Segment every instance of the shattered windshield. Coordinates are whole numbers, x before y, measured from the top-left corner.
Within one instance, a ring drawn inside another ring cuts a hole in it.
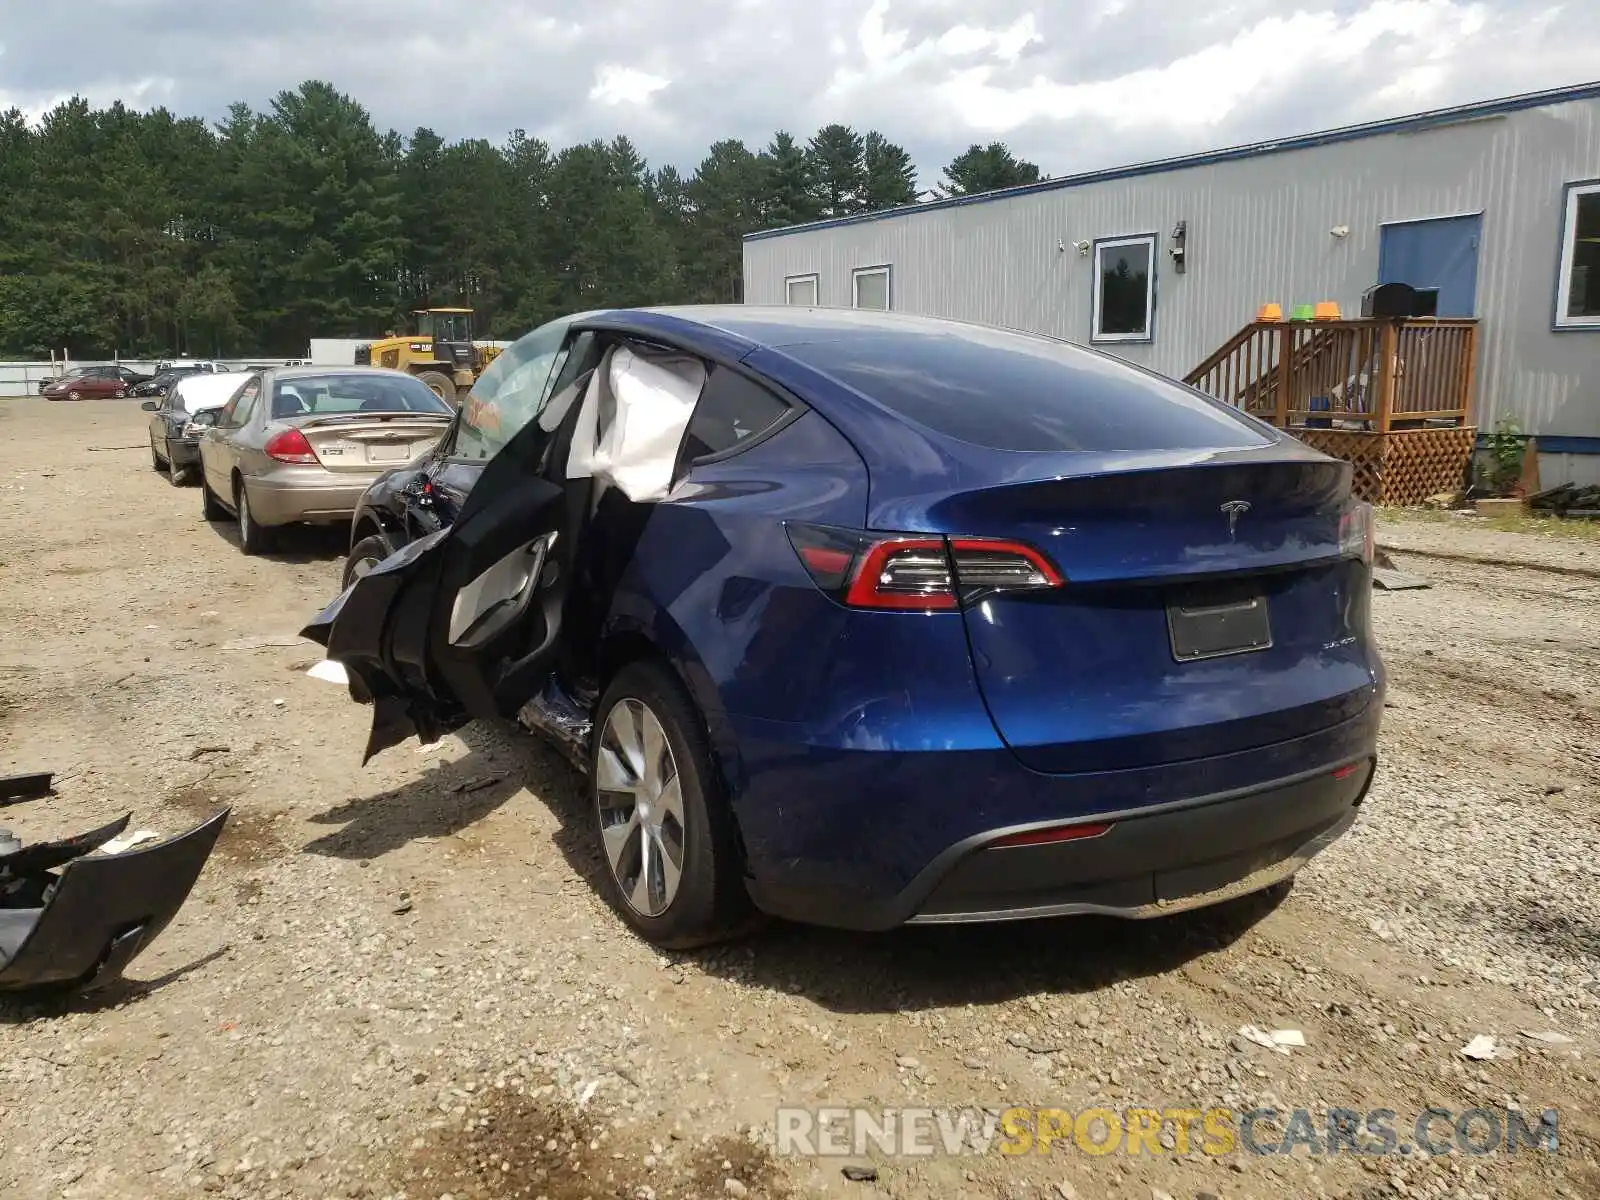
[[[566,317],[549,323],[524,336],[501,354],[480,378],[465,401],[453,456],[486,461],[538,412],[548,394],[573,317]]]

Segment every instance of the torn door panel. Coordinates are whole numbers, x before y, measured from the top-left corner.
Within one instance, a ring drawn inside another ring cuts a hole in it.
[[[554,394],[537,419],[526,424],[488,464],[451,527],[411,544],[357,580],[303,631],[349,669],[352,698],[375,705],[366,758],[416,732],[427,743],[474,717],[509,716],[541,696],[550,711],[560,711],[567,742],[580,724],[570,700],[547,687],[564,651],[577,640],[586,650],[610,605],[611,587],[579,567],[591,526],[604,509],[621,508],[634,519],[600,521],[609,559],[627,558],[652,505],[669,495],[689,420],[705,380],[705,367],[692,355],[622,344],[608,349],[595,369]],[[614,585],[618,570],[601,574]]]
[[[101,988],[120,979],[131,961],[163,931],[183,905],[219,838],[229,812],[225,809],[196,828],[166,841],[108,853],[108,844],[128,827],[128,816],[76,837],[24,846],[14,839],[0,838],[0,992],[50,988],[77,990]]]

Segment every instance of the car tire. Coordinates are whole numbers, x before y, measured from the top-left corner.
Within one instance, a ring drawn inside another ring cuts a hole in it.
[[[203,519],[209,522],[217,522],[229,519],[231,515],[214,494],[205,479],[202,465],[200,477]]]
[[[127,392],[125,388],[119,388],[114,393],[113,398],[118,399],[126,398]]]
[[[240,546],[242,553],[248,556],[255,556],[270,552],[276,541],[276,530],[269,527],[263,527],[255,520],[250,508],[247,487],[242,479],[235,485],[235,509],[238,521]]]
[[[67,393],[67,399],[70,401],[77,402],[82,400],[82,394],[76,390],[72,390]]]
[[[628,665],[613,679],[600,701],[590,755],[590,792],[594,837],[600,852],[602,884],[606,897],[622,918],[647,941],[666,949],[687,949],[725,940],[748,929],[755,913],[745,887],[736,831],[701,716],[678,680],[664,665],[646,661]],[[653,764],[645,748],[660,749]]]
[[[446,403],[454,405],[456,401],[456,389],[453,379],[442,372],[429,370],[417,373],[416,378],[427,386]]]
[[[392,551],[387,540],[380,535],[372,535],[362,539],[355,544],[347,558],[342,579],[342,588],[347,589],[372,566],[388,557]]]
[[[157,472],[161,472],[165,466],[161,457],[157,450],[154,442],[152,440],[151,447],[151,451],[152,469]]]

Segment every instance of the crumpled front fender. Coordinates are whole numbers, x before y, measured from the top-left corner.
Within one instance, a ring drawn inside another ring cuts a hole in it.
[[[396,616],[396,602],[410,585],[419,585],[414,596],[431,596],[428,576],[438,576],[438,555],[428,555],[450,534],[448,527],[409,542],[350,585],[303,628],[300,635],[325,647],[328,659],[344,666],[352,699],[374,707],[373,724],[362,760],[364,764],[376,754],[415,733],[425,742],[432,742],[465,720],[452,721],[443,705],[418,704],[417,697],[436,695],[427,680],[424,659],[425,627],[398,639],[387,635]],[[412,624],[428,619],[426,611],[412,615]],[[396,649],[410,652],[406,660],[396,657]]]

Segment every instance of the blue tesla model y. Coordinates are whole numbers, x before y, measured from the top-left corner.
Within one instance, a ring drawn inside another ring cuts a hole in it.
[[[587,313],[534,330],[482,375],[435,458],[487,459],[445,524],[394,540],[308,628],[347,669],[353,696],[375,707],[369,755],[414,733],[428,740],[475,717],[513,716],[556,737],[584,767],[608,896],[623,918],[658,945],[685,946],[722,938],[759,912],[855,929],[1089,913],[1146,918],[1277,886],[1351,825],[1374,773],[1385,675],[1369,629],[1372,513],[1352,498],[1349,466],[1175,382],[1083,348],[1027,333],[877,312],[728,306]]]

